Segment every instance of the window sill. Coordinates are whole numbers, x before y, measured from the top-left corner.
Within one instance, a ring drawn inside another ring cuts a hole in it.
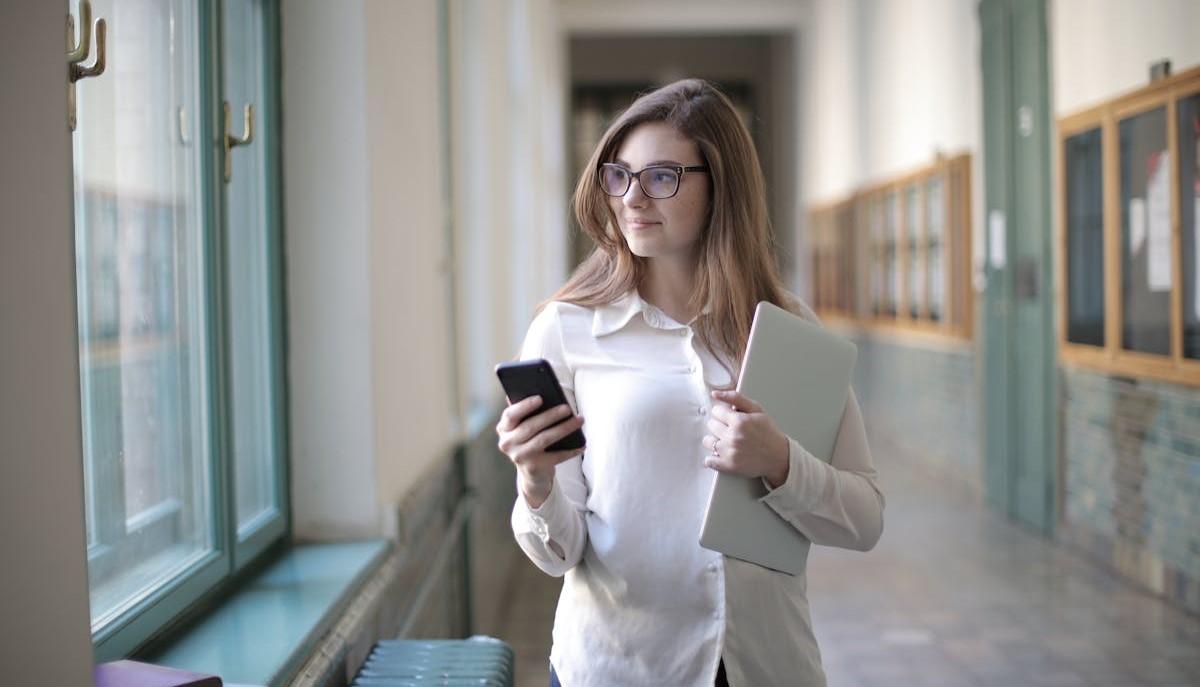
[[[1066,342],[1060,336],[1058,361],[1064,366],[1082,368],[1111,376],[1146,379],[1189,387],[1200,387],[1200,360],[1146,353]]]
[[[311,653],[319,639],[329,631],[363,582],[385,561],[391,545],[387,540],[362,541],[291,546],[276,560],[257,573],[167,645],[140,660],[191,671],[219,675],[226,684],[253,685],[276,685],[288,681]]]

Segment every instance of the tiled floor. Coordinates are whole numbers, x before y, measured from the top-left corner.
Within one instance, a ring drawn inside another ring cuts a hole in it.
[[[809,594],[814,623],[831,687],[924,686],[1110,686],[1133,687],[1200,686],[1200,618],[1184,614],[1106,574],[1095,565],[995,516],[937,479],[911,466],[894,454],[880,466],[888,503],[883,540],[867,554],[815,546],[809,558]],[[517,649],[519,687],[547,686],[549,635],[559,583],[528,564],[513,579],[511,614],[502,636]],[[888,454],[876,445],[876,455]]]

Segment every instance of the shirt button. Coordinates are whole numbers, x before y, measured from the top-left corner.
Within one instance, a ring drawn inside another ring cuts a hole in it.
[[[697,413],[702,416],[706,414],[708,409],[704,406],[699,406],[697,409]]]

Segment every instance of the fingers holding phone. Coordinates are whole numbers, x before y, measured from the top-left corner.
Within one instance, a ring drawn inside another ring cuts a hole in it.
[[[518,467],[541,468],[552,468],[559,463],[582,452],[582,447],[577,448],[552,450],[553,445],[581,428],[583,423],[583,417],[572,414],[570,407],[563,403],[541,412],[536,411],[542,405],[540,397],[535,396],[507,406],[496,429],[500,439],[498,446]]]
[[[559,383],[548,362],[540,360],[498,364],[496,371],[511,404],[503,412],[496,428],[499,438],[498,447],[517,467],[521,477],[522,489],[531,506],[538,507],[550,493],[556,465],[582,453],[587,442],[582,432],[583,418],[573,414]]]
[[[559,464],[584,452],[583,447],[552,451],[546,450],[553,444],[581,428],[583,424],[583,417],[572,416],[568,405],[564,403],[544,412],[533,414],[540,404],[540,397],[533,397],[508,406],[497,427],[499,449],[508,456],[520,473],[521,490],[532,508],[538,508],[548,497],[553,486],[555,468]],[[524,406],[524,410],[515,410],[519,406]]]

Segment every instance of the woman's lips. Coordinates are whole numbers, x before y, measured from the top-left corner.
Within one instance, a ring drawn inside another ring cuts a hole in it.
[[[645,229],[660,224],[660,222],[638,219],[627,219],[626,222],[631,229]]]

